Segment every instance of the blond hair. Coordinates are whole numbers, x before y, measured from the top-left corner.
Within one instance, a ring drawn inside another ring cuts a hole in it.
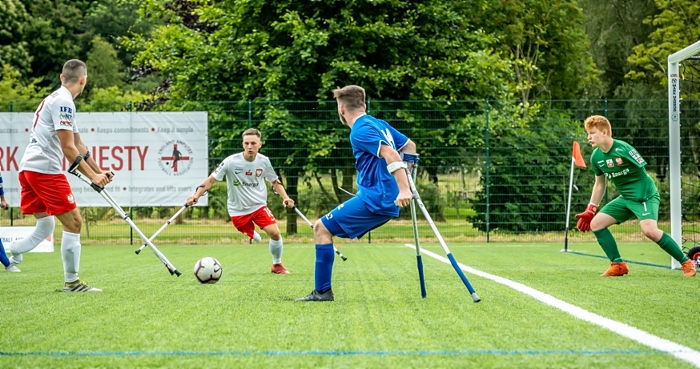
[[[248,128],[243,132],[242,137],[249,135],[254,135],[261,139],[261,133],[258,129],[252,128]]]
[[[337,100],[339,104],[344,106],[347,110],[354,111],[364,109],[365,103],[365,91],[362,87],[355,85],[349,85],[342,88],[338,88],[333,90],[334,98]]]

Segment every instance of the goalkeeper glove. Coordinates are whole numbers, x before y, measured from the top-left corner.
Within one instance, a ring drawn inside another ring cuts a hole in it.
[[[585,211],[574,216],[579,219],[577,225],[578,230],[582,232],[586,232],[591,229],[590,224],[595,215],[598,208],[597,204],[589,203]]]

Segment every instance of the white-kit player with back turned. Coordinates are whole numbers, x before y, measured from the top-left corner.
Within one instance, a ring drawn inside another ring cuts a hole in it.
[[[269,244],[269,249],[272,255],[272,263],[271,272],[278,274],[289,274],[288,270],[282,265],[283,241],[274,216],[267,206],[267,188],[265,180],[270,182],[274,191],[281,195],[284,207],[293,208],[295,203],[287,194],[271,164],[269,158],[258,152],[262,146],[260,131],[251,127],[242,133],[244,151],[227,157],[217,168],[197,189],[194,195],[187,199],[187,205],[197,204],[199,198],[217,181],[227,180],[227,209],[233,224],[240,232],[245,234],[251,239],[257,242],[263,240],[255,229],[256,224],[270,237]]]
[[[103,187],[110,182],[113,176],[102,171],[91,157],[80,136],[75,118],[76,108],[73,100],[82,93],[87,82],[87,65],[80,60],[72,59],[64,64],[60,75],[61,87],[52,93],[41,102],[34,115],[28,144],[19,166],[19,182],[21,186],[20,208],[23,214],[32,214],[36,219],[36,227],[28,237],[14,242],[9,247],[12,256],[10,260],[12,265],[18,265],[23,259],[22,254],[32,250],[53,233],[55,224],[54,215],[62,224],[61,253],[64,271],[64,283],[63,292],[101,292],[101,290],[90,286],[80,280],[78,275],[81,253],[80,234],[82,219],[69,183],[63,171],[63,157],[96,185]]]

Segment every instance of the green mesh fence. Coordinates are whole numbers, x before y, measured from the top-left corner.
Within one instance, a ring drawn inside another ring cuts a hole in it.
[[[514,241],[564,241],[572,142],[579,141],[586,161],[591,152],[582,123],[588,115],[598,114],[608,117],[613,125],[613,136],[635,146],[648,163],[647,169],[661,192],[660,227],[669,230],[668,147],[667,100],[603,100],[515,102],[489,101],[371,101],[367,103],[368,113],[389,122],[416,142],[420,156],[417,185],[425,204],[445,240]],[[264,143],[261,152],[271,158],[274,167],[302,212],[313,221],[351,196],[342,191],[356,192],[354,162],[348,138],[350,130],[339,123],[335,101],[307,102],[264,101],[218,102],[117,103],[106,104],[105,110],[207,111],[209,115],[210,172],[227,156],[241,151],[241,134],[246,128],[254,127],[262,130]],[[209,193],[209,206],[187,210],[157,238],[158,242],[203,243],[241,243],[249,241],[231,226],[226,210],[225,183],[218,183]],[[684,100],[682,110],[682,200],[684,237],[694,242],[700,216],[700,192],[697,181],[700,171],[700,154],[697,140],[700,117],[700,102]],[[83,243],[140,243],[123,220],[116,218],[112,208],[82,208],[84,218]],[[569,221],[569,241],[593,240],[592,235],[576,232],[574,214],[584,209],[589,199],[594,177],[590,168],[576,168]],[[280,198],[269,191],[269,204],[286,239],[311,240],[312,231],[295,213],[282,207]],[[361,240],[344,242],[411,242],[413,238],[410,214],[406,209],[399,218],[372,232]],[[153,234],[178,208],[135,207],[124,209],[147,236]],[[620,241],[644,239],[635,220],[612,228]],[[21,215],[15,203],[11,213],[3,212],[0,225],[34,225],[34,220]],[[0,105],[3,111],[33,111],[36,101]],[[435,238],[420,214],[420,234],[428,241]],[[611,185],[603,203],[618,195]]]

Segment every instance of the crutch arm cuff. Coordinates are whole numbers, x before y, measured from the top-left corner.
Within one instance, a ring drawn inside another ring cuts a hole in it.
[[[388,168],[389,173],[393,173],[397,170],[404,168],[407,168],[407,164],[405,162],[401,161],[396,161],[387,165],[387,170]]]
[[[71,165],[68,170],[69,173],[75,173],[75,172],[79,166],[81,161],[83,160],[83,156],[79,155],[75,158],[75,159]]]

